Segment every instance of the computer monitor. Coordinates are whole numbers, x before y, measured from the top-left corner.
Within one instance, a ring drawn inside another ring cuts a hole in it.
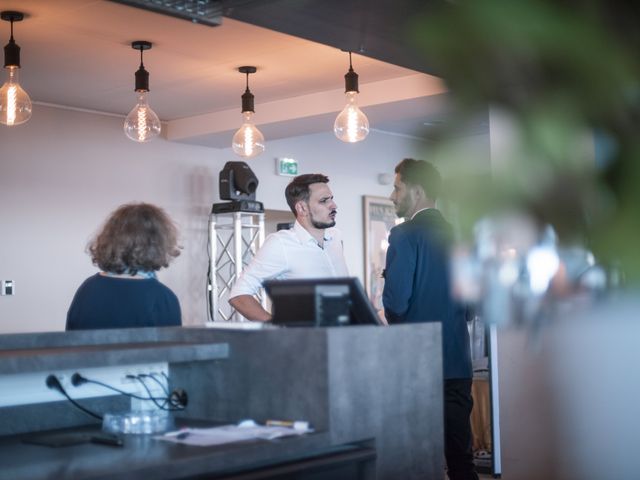
[[[358,279],[354,277],[340,277],[338,278],[304,279],[270,280],[264,282],[264,287],[272,302],[273,323],[277,325],[296,326],[331,326],[354,325],[382,325],[377,313],[368,299]]]

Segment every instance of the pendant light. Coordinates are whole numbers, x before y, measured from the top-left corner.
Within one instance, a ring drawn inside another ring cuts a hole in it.
[[[124,123],[124,131],[128,138],[137,142],[146,142],[159,135],[161,128],[161,124],[159,119],[155,112],[149,107],[147,97],[149,90],[149,74],[145,69],[143,63],[143,51],[148,50],[152,48],[152,43],[147,41],[134,41],[131,45],[133,49],[140,50],[140,64],[139,68],[135,73],[135,91],[138,97],[136,105],[127,116]]]
[[[8,79],[0,89],[0,123],[10,126],[17,125],[27,122],[31,118],[32,110],[32,104],[28,95],[21,87],[18,82],[18,70],[20,67],[20,48],[15,42],[13,36],[13,22],[18,22],[24,19],[23,13],[14,11],[4,11],[0,13],[0,19],[11,22],[11,34],[9,42],[4,48],[5,58],[4,66],[8,71]]]
[[[246,74],[246,89],[242,97],[242,108],[243,124],[235,134],[232,140],[232,148],[234,152],[241,157],[250,158],[260,155],[265,149],[264,137],[254,124],[252,118],[255,112],[254,107],[254,95],[250,92],[248,79],[249,75],[256,72],[257,68],[253,66],[242,66],[238,68],[238,72]]]
[[[345,142],[352,143],[358,142],[365,139],[369,132],[369,123],[367,117],[357,106],[357,96],[359,92],[358,85],[358,76],[352,68],[351,55],[349,51],[349,57],[350,65],[349,70],[345,75],[345,94],[347,103],[345,107],[337,117],[334,124],[334,132],[337,138]]]

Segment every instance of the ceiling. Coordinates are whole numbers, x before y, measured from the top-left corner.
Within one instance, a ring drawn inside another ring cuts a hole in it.
[[[144,65],[150,73],[150,104],[165,125],[163,134],[170,140],[222,148],[228,146],[233,132],[240,125],[240,96],[244,91],[245,77],[236,70],[240,65],[256,65],[259,71],[250,77],[250,88],[255,95],[256,121],[267,140],[330,130],[337,112],[344,106],[344,75],[348,68],[348,56],[341,48],[364,52],[353,56],[353,65],[360,77],[360,105],[368,116],[372,128],[402,135],[423,136],[424,128],[446,115],[446,88],[439,78],[421,72],[430,71],[403,47],[403,41],[393,41],[394,32],[402,26],[400,20],[383,28],[377,25],[393,17],[380,6],[390,4],[382,0],[305,1],[279,0],[223,0],[224,15],[221,26],[213,27],[105,0],[0,0],[0,10],[21,10],[27,17],[14,25],[14,39],[22,47],[20,82],[36,105],[45,104],[125,116],[135,104],[134,73],[139,63],[139,52],[131,49],[131,41],[150,40],[154,47],[144,53]],[[0,22],[0,41],[5,44],[9,36],[9,23]],[[357,22],[362,28],[348,28],[350,22]],[[414,5],[416,1],[396,0]],[[397,57],[396,65],[388,62]]]

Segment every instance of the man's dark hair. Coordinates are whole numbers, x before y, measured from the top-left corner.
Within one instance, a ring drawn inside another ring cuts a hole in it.
[[[285,194],[286,200],[293,214],[296,215],[295,206],[297,202],[302,201],[308,202],[310,195],[310,185],[316,183],[329,183],[329,178],[322,174],[303,174],[295,177],[287,186],[285,190]]]
[[[111,214],[101,231],[91,242],[88,247],[93,263],[106,272],[120,274],[127,273],[133,275],[140,271],[157,271],[163,267],[167,267],[172,259],[181,253],[177,245],[178,230],[168,215],[160,208],[150,204],[140,203],[123,205]]]
[[[440,196],[442,180],[440,173],[433,164],[424,160],[417,160],[409,158],[404,158],[395,168],[395,173],[399,174],[401,181],[407,185],[415,185],[421,187],[428,198],[435,201]]]

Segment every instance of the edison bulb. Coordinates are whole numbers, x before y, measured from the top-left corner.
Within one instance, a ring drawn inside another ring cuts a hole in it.
[[[128,138],[137,142],[147,142],[161,133],[161,124],[159,119],[155,112],[149,107],[145,92],[138,92],[138,100],[135,106],[127,116],[124,125],[124,131]]]
[[[32,104],[28,95],[21,87],[18,83],[18,66],[8,66],[9,77],[0,90],[0,123],[10,126],[17,125],[24,123],[30,119],[32,112]]]
[[[337,138],[345,142],[353,143],[361,141],[365,139],[369,132],[369,123],[367,117],[358,107],[356,102],[357,98],[357,91],[346,92],[347,104],[335,120],[334,127],[334,132]]]
[[[257,156],[262,153],[265,149],[264,137],[261,132],[257,129],[253,122],[253,112],[249,111],[243,113],[243,124],[234,135],[232,141],[233,152],[242,157],[251,158]]]

